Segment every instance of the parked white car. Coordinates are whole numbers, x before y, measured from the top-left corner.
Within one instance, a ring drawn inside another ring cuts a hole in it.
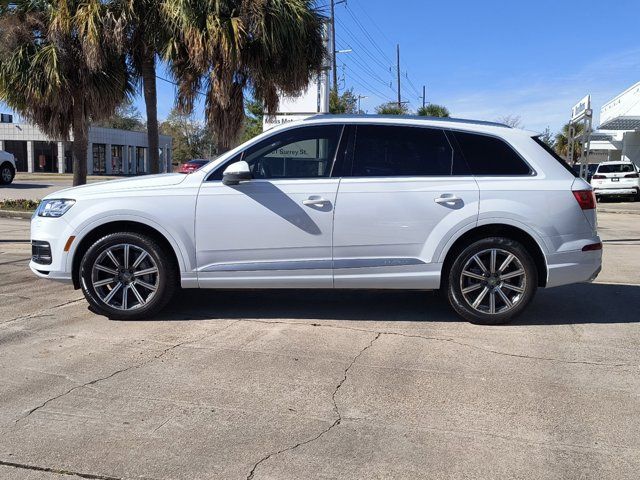
[[[613,161],[600,163],[596,171],[591,179],[591,185],[593,186],[595,195],[598,200],[602,197],[607,196],[627,196],[634,200],[640,200],[640,176],[638,168],[635,164],[629,161]]]
[[[15,159],[13,155],[0,149],[0,185],[6,185],[11,184],[15,177],[16,167]]]
[[[370,116],[318,116],[301,122],[278,127],[231,151],[190,175],[172,174],[112,181],[60,191],[43,199],[32,220],[32,270],[40,277],[71,282],[83,291],[93,309],[115,319],[152,317],[168,302],[177,287],[229,289],[283,288],[308,289],[444,289],[455,312],[470,321],[489,324],[506,322],[524,309],[539,287],[552,287],[594,279],[600,270],[602,244],[597,233],[595,201],[591,187],[578,177],[533,133],[485,122]]]

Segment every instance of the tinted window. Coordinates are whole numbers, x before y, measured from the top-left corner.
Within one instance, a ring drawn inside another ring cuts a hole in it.
[[[328,125],[326,126],[302,127],[277,134],[250,148],[243,153],[242,159],[248,163],[254,178],[259,179],[302,178],[328,177],[339,141],[342,125]]]
[[[561,164],[560,165],[576,177],[579,177],[580,171],[580,165],[575,165],[572,167],[569,166],[562,157],[561,157],[539,137],[538,136],[532,137],[534,141],[546,151],[550,155],[557,161]]]
[[[426,176],[449,175],[454,174],[453,151],[443,130],[414,127],[386,126],[376,125],[357,126],[356,131],[352,172],[352,176],[371,176],[375,177],[396,176]]]
[[[628,163],[629,164],[603,164],[598,167],[597,173],[634,173],[635,169],[632,164]]]
[[[502,140],[494,137],[484,135],[461,132],[455,132],[456,139],[461,148],[464,157],[473,175],[487,175],[491,176],[510,175],[529,175],[531,171],[529,167],[513,149],[512,147]]]

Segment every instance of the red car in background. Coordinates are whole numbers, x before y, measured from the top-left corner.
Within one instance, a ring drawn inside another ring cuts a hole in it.
[[[183,173],[188,174],[193,172],[197,170],[209,162],[211,160],[201,159],[195,159],[182,164],[179,170],[179,173]]]

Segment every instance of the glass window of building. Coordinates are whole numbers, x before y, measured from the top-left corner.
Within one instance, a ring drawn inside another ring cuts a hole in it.
[[[106,174],[106,144],[93,144],[92,148],[93,150],[93,174]]]
[[[136,173],[140,174],[146,172],[146,154],[147,148],[143,147],[136,147]]]
[[[33,141],[34,167],[34,172],[57,172],[57,143],[49,142]]]
[[[120,145],[112,145],[111,150],[112,174],[124,174],[123,157],[123,152],[124,146]]]

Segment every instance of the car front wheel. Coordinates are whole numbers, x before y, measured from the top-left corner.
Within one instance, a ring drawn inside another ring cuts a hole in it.
[[[98,313],[114,319],[136,319],[149,318],[161,310],[168,302],[175,292],[178,280],[177,269],[171,260],[171,256],[152,238],[136,233],[113,233],[101,238],[88,249],[81,262],[80,273],[83,293],[93,309]]]
[[[15,176],[15,170],[11,164],[4,164],[0,169],[0,184],[6,185],[11,184]]]
[[[499,324],[508,322],[524,310],[535,294],[538,282],[537,271],[534,261],[522,244],[511,239],[500,237],[491,237],[474,242],[459,253],[451,266],[447,280],[447,292],[449,301],[454,310],[465,319],[473,323],[484,324]]]

